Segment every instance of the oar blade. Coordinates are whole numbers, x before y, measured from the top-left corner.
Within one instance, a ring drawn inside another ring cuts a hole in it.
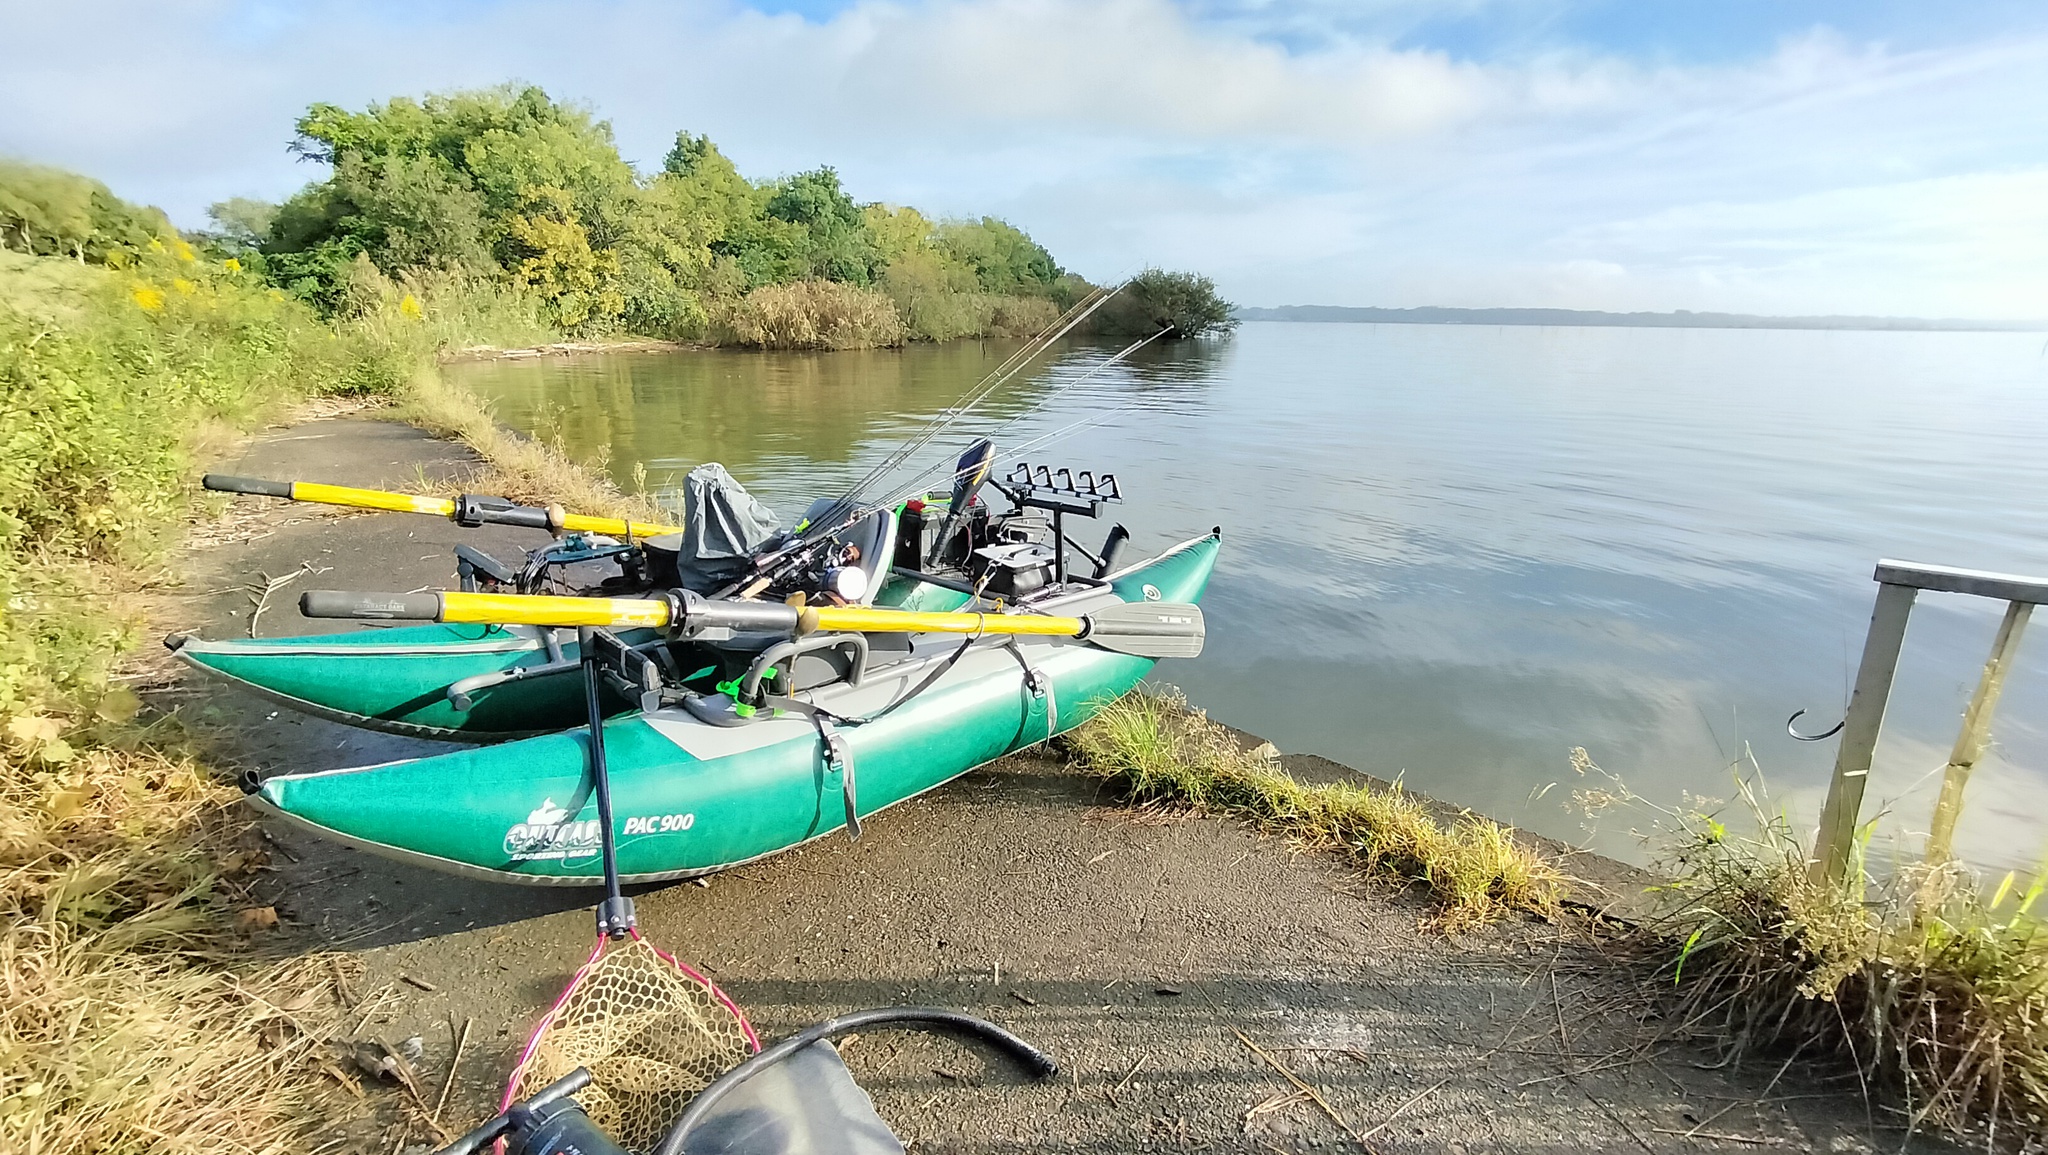
[[[1190,603],[1140,602],[1122,605],[1084,616],[1088,628],[1081,638],[1087,643],[1112,652],[1157,659],[1197,657],[1202,651],[1205,638],[1205,624],[1200,606]]]

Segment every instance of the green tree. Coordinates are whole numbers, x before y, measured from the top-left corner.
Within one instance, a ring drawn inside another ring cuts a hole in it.
[[[208,206],[207,213],[214,226],[213,239],[232,251],[245,251],[257,249],[267,239],[278,212],[279,205],[253,198],[235,197]]]
[[[1238,324],[1231,314],[1232,306],[1217,294],[1212,279],[1197,274],[1148,268],[1135,277],[1095,315],[1095,330],[1106,335],[1138,337],[1165,331],[1165,339],[1194,338],[1213,332],[1229,333]]]
[[[333,174],[282,205],[262,248],[274,278],[331,309],[342,277],[356,256],[365,253],[387,275],[415,269],[459,267],[497,273],[532,288],[561,324],[593,330],[615,328],[626,312],[618,278],[626,263],[619,248],[629,242],[640,186],[631,168],[620,158],[609,125],[579,108],[555,103],[538,87],[504,87],[415,99],[399,98],[357,112],[317,103],[298,122],[297,154],[333,166]]]
[[[844,191],[835,170],[827,166],[779,181],[763,207],[766,216],[798,227],[802,232],[783,235],[797,244],[782,254],[790,274],[868,286],[883,263],[860,207]]]
[[[982,288],[990,293],[1028,295],[1047,294],[1063,273],[1049,253],[1022,231],[997,218],[984,217],[977,221],[949,221],[938,226],[935,239],[938,248],[954,259],[972,268]]]
[[[33,254],[68,256],[80,261],[102,261],[113,249],[139,249],[155,239],[178,235],[160,210],[130,204],[117,197],[101,182],[62,170],[0,158],[0,245]]]

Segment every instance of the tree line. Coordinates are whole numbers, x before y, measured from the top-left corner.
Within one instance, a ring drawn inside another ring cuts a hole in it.
[[[213,228],[192,238],[332,317],[411,278],[477,279],[519,295],[554,329],[580,337],[618,334],[771,346],[840,347],[1034,333],[1094,288],[1024,232],[999,218],[935,219],[909,207],[855,201],[831,166],[766,180],[750,180],[705,136],[680,131],[657,172],[643,175],[621,157],[609,123],[534,86],[505,86],[375,103],[360,111],[316,103],[297,120],[292,152],[328,171],[279,205],[240,197],[210,206]],[[94,180],[17,163],[0,169],[0,245],[101,260],[109,246],[138,243],[168,226],[159,212],[126,206]],[[1093,318],[1098,332],[1190,336],[1229,326],[1229,309],[1205,277],[1149,270]]]

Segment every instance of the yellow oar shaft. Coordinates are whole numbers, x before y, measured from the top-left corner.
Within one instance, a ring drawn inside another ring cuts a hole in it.
[[[1091,647],[1148,658],[1193,657],[1202,651],[1202,614],[1195,604],[1155,602],[1108,606],[1083,619],[1026,614],[930,613],[856,607],[799,608],[785,603],[702,599],[677,592],[658,599],[613,599],[453,592],[396,594],[308,591],[300,599],[301,612],[309,617],[429,621],[557,627],[680,627],[687,638],[712,629],[796,636],[816,632],[941,632],[976,635],[1082,636]]]
[[[371,510],[414,513],[445,517],[466,525],[501,524],[561,531],[600,534],[618,538],[645,538],[682,532],[677,526],[579,514],[552,515],[549,510],[515,505],[500,498],[465,496],[459,500],[310,482],[282,482],[209,474],[202,483],[211,490],[287,498],[291,500]]]
[[[669,624],[669,603],[661,600],[568,597],[560,596],[445,592],[440,594],[440,621],[455,623],[517,624],[544,626],[659,627]]]
[[[629,534],[636,539],[682,533],[682,527],[629,521],[590,515],[566,514],[560,520],[563,529],[570,532],[592,533],[625,539]]]
[[[661,627],[670,623],[670,605],[666,600],[589,598],[531,595],[448,592],[440,594],[442,622],[574,626]],[[915,612],[857,607],[812,607],[795,616],[800,632],[935,632],[1075,636],[1086,628],[1079,618],[954,612]],[[757,607],[771,610],[773,602]]]
[[[477,624],[511,624],[556,627],[662,627],[671,624],[671,601],[664,599],[594,598],[448,591],[413,594],[361,594],[315,590],[301,601],[311,616],[391,618]],[[774,602],[701,602],[688,611],[692,624],[748,629],[784,629],[793,633],[830,632],[943,632],[964,634],[1074,636],[1087,629],[1082,619],[1035,615],[952,612],[914,612],[856,607],[813,607],[802,611]]]
[[[448,499],[306,482],[292,482],[289,487],[291,500],[374,510],[404,512],[453,517],[456,503]]]

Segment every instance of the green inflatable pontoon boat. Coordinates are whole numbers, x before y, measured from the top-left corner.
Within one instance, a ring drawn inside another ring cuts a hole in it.
[[[784,708],[740,706],[746,691],[693,693],[606,721],[603,730],[620,872],[628,882],[671,880],[715,872],[830,833],[980,765],[1079,725],[1146,675],[1154,660],[1104,649],[1074,637],[819,633],[795,640],[727,639],[744,678],[779,680]],[[595,886],[602,880],[588,731],[570,731],[412,760],[316,773],[283,773],[246,783],[257,806],[323,837],[441,871],[524,884]],[[445,690],[451,671],[496,672],[557,662],[543,633],[523,627],[436,626],[269,643],[238,668],[222,646],[182,654],[297,702],[398,728],[465,732]],[[1128,603],[1198,601],[1213,570],[1221,533],[1211,532],[1143,562],[1095,577],[1071,577],[1019,599],[1005,611],[1080,617]],[[497,726],[539,729],[575,725],[583,700],[582,677],[567,669],[558,675],[498,681],[491,699]],[[890,596],[915,608],[945,609],[969,595],[908,579]],[[318,657],[298,682],[271,671],[250,678],[261,658]],[[647,631],[617,634],[620,652],[646,654],[666,644]],[[376,693],[330,680],[385,683]]]
[[[166,641],[178,659],[221,681],[293,709],[349,725],[413,737],[479,743],[557,732],[584,722],[585,704],[576,631],[534,626],[436,623],[296,637],[212,640],[177,634]],[[967,594],[908,576],[890,577],[872,604],[909,610],[955,610],[969,601]],[[620,633],[629,644],[646,644],[656,639],[651,629]],[[713,669],[702,678],[705,686],[740,672],[728,666]],[[608,693],[606,703],[614,713],[629,708],[625,699]]]

